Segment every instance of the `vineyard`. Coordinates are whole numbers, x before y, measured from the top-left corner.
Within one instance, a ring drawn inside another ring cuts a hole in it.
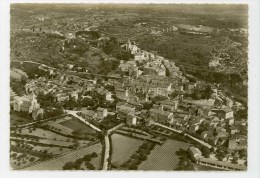
[[[117,134],[113,134],[111,137],[112,141],[112,164],[119,166],[128,160],[133,153],[138,149],[141,144],[142,146],[143,141],[125,136]]]
[[[41,162],[25,169],[26,170],[62,170],[63,167],[65,163],[72,161],[72,162],[78,159],[83,157],[88,154],[95,152],[98,154],[98,157],[93,159],[91,162],[95,167],[99,167],[100,165],[101,159],[100,161],[101,155],[102,146],[99,142],[98,144],[93,145],[79,150],[73,151],[61,157],[52,159],[47,161]]]
[[[148,157],[148,159],[142,163],[140,165],[138,170],[174,170],[179,161],[179,157],[174,153],[177,151],[181,148],[183,149],[187,149],[189,146],[189,144],[182,142],[171,140],[167,140],[162,146],[156,145]]]

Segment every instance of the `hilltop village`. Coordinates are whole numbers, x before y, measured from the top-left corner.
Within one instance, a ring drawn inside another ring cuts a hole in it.
[[[15,68],[11,69],[11,79],[22,81],[27,81],[24,85],[25,95],[19,96],[12,91],[11,94],[11,105],[12,111],[27,114],[31,117],[31,121],[25,125],[58,116],[61,114],[71,114],[75,117],[80,119],[103,130],[108,130],[118,125],[122,125],[139,130],[149,129],[151,127],[163,128],[170,131],[184,135],[190,139],[203,145],[203,148],[207,153],[202,154],[200,149],[193,146],[189,148],[193,158],[197,164],[227,170],[244,170],[246,162],[244,155],[247,148],[247,124],[246,120],[236,120],[234,113],[243,109],[242,104],[233,100],[227,96],[216,86],[202,81],[190,82],[182,73],[179,67],[169,60],[152,52],[145,51],[141,49],[133,42],[128,39],[128,42],[120,46],[131,53],[134,57],[133,60],[126,61],[121,61],[117,69],[120,73],[110,73],[106,77],[94,76],[88,79],[77,76],[77,72],[73,72],[73,65],[67,65],[67,69],[71,74],[64,71],[47,66],[43,64],[38,65],[39,69],[47,73],[46,77],[39,77],[35,79],[29,80],[27,74],[21,70]],[[117,132],[135,137],[141,137],[130,130],[118,130]],[[193,99],[195,94],[200,96],[201,99]],[[164,133],[159,130],[154,133],[159,135]],[[142,139],[155,139],[147,136]],[[27,62],[23,62],[25,66]]]
[[[204,72],[204,79],[207,72],[203,69],[196,70],[196,76],[189,70],[196,65],[180,64],[170,57],[175,52],[167,53],[171,45],[160,46],[160,50],[151,50],[143,49],[138,41],[127,37],[121,31],[122,38],[109,35],[109,21],[100,18],[100,24],[78,22],[68,19],[64,26],[59,29],[47,27],[49,21],[54,19],[38,16],[32,20],[34,24],[45,24],[46,27],[34,25],[22,25],[12,32],[11,55],[10,88],[10,166],[16,170],[154,170],[199,171],[203,170],[228,171],[245,171],[247,167],[247,105],[236,92],[247,85],[241,84],[242,79],[235,73],[228,74],[216,73],[210,76],[213,80],[203,80],[199,77],[200,71]],[[142,30],[159,39],[168,39],[163,35],[169,35],[174,38],[193,39],[198,38],[206,41],[215,37],[217,31],[225,31],[199,24],[195,25],[181,24],[175,26],[165,25],[156,30],[157,21],[139,21],[130,30]],[[134,18],[136,14],[126,13],[119,19],[111,21],[118,24],[126,17]],[[192,48],[194,56],[190,59],[187,53],[187,59],[201,60],[204,56],[196,53],[197,49]],[[216,60],[218,64],[210,63],[216,72],[223,60]],[[80,13],[92,15],[95,22],[98,17],[93,15],[91,9]],[[149,22],[153,25],[148,31],[146,26]],[[158,51],[164,51],[168,56],[161,55]],[[225,58],[224,53],[220,53],[218,57]],[[176,50],[179,56],[182,56],[180,51]],[[201,66],[210,64],[201,62]],[[107,15],[103,12],[97,11],[102,15]]]

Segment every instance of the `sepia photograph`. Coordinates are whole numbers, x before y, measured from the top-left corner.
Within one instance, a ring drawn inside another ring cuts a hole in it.
[[[215,170],[245,171],[247,166],[247,112],[248,10],[248,5],[229,5],[191,4],[187,5],[173,4],[59,4],[11,4],[10,69],[10,164],[13,170],[126,170],[204,171]]]
[[[104,171],[119,172],[185,172],[248,172],[249,136],[249,116],[254,117],[249,112],[249,73],[249,5],[245,3],[218,4],[210,3],[155,3],[80,3],[46,3],[41,1],[36,3],[16,2],[9,4],[10,11],[9,48],[9,91],[5,91],[9,101],[8,135],[9,171],[18,173],[25,171],[68,171],[100,172]]]

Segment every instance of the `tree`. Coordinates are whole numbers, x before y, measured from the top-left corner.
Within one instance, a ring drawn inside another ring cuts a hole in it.
[[[233,160],[232,158],[231,163],[236,164],[238,163],[238,158],[237,157],[233,157]]]
[[[98,157],[97,153],[95,152],[94,151],[91,155],[92,158]]]
[[[216,158],[220,161],[222,161],[225,156],[225,155],[224,151],[220,150],[221,149],[217,149]]]
[[[90,161],[91,160],[91,156],[90,155],[86,155],[83,157],[83,161]]]
[[[203,145],[201,149],[202,155],[207,158],[208,158],[211,152],[210,149],[204,146]]]
[[[63,170],[72,170],[74,167],[74,163],[72,162],[68,162],[64,164],[66,165],[63,166]]]

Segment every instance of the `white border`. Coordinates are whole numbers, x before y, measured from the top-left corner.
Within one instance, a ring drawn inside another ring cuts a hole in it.
[[[259,35],[260,31],[259,26],[259,0],[175,0],[132,0],[127,2],[124,0],[90,0],[86,1],[76,0],[12,0],[0,0],[0,62],[0,136],[0,177],[3,178],[25,177],[50,178],[59,176],[64,178],[81,177],[104,177],[119,178],[123,177],[127,178],[140,177],[191,177],[206,178],[211,177],[246,178],[244,177],[256,178],[260,178],[260,154],[259,143],[260,109],[259,105],[260,97],[259,95],[260,91],[260,81],[259,42]],[[95,171],[97,172],[82,171],[10,171],[9,164],[9,61],[9,42],[10,26],[9,22],[10,16],[10,3],[31,3],[202,3],[225,4],[249,4],[249,93],[249,137],[248,141],[249,147],[248,151],[249,155],[248,160],[248,172],[167,172],[114,172],[108,171],[109,172]]]

